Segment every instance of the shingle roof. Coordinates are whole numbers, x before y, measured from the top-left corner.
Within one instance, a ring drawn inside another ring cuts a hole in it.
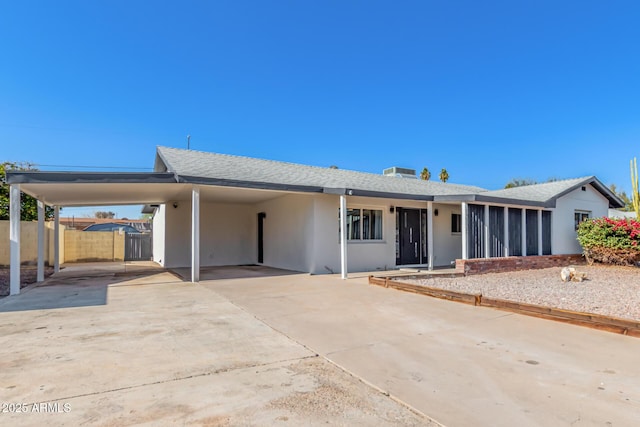
[[[623,202],[594,176],[585,177],[491,191],[479,187],[406,178],[400,178],[362,172],[305,165],[246,157],[164,147],[157,147],[156,170],[164,172],[164,166],[168,172],[174,173],[178,182],[182,182],[253,188],[345,194],[425,200],[448,201],[481,201],[508,204],[554,207],[556,199],[581,186],[589,184],[610,200],[610,207],[621,207]]]
[[[352,190],[354,195],[380,194],[409,198],[429,199],[435,195],[448,195],[475,194],[486,190],[479,187],[403,178],[347,170],[327,168],[238,156],[162,147],[158,147],[157,153],[169,171],[174,173],[184,182],[195,182],[244,186],[257,188],[290,189],[300,188],[309,191],[326,191],[330,189]]]
[[[532,202],[547,207],[555,206],[555,200],[576,189],[589,184],[595,188],[604,196],[609,200],[612,206],[618,206],[622,202],[603,184],[594,176],[584,177],[523,186],[484,192],[476,199],[487,201],[494,199],[504,199],[515,202],[519,201],[526,202]]]

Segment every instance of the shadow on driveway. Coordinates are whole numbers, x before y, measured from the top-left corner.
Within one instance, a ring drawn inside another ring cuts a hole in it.
[[[31,285],[23,289],[19,295],[7,297],[0,299],[0,312],[8,312],[106,305],[108,288],[112,286],[126,286],[132,279],[142,279],[142,283],[138,280],[137,285],[144,284],[144,277],[152,276],[165,270],[148,263],[81,263],[65,265],[61,271],[51,276],[43,282]]]

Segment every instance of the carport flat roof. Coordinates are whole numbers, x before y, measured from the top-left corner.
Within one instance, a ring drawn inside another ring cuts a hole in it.
[[[7,183],[12,184],[19,184],[21,191],[52,206],[64,206],[68,207],[81,206],[140,205],[150,205],[191,199],[192,182],[178,182],[175,174],[168,172],[134,173],[112,172],[74,172],[62,171],[52,172],[30,171],[7,172]],[[225,185],[206,184],[201,187],[201,196],[204,201],[214,201],[228,203],[254,203],[285,195],[293,190],[274,190],[236,187]]]

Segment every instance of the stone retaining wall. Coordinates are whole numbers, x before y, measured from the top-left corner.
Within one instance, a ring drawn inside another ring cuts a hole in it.
[[[470,259],[466,260],[456,259],[456,270],[467,275],[501,272],[558,267],[585,263],[583,256],[579,254],[574,255],[559,255],[537,256],[490,258]]]

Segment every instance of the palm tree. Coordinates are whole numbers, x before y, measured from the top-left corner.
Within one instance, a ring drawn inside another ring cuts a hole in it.
[[[446,183],[448,181],[449,177],[449,175],[446,169],[444,168],[442,168],[440,173],[439,175],[439,179],[444,183]]]
[[[420,179],[425,180],[429,180],[431,176],[431,174],[428,168],[424,167],[420,175]]]

